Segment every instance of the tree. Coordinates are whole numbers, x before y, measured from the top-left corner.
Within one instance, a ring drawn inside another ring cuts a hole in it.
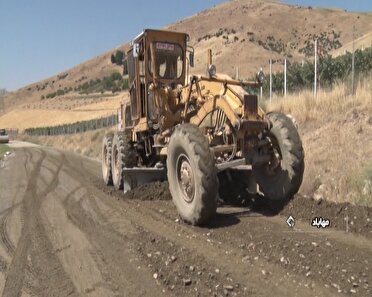
[[[115,56],[115,62],[117,65],[121,65],[123,64],[124,54],[122,51],[118,50],[117,49]]]

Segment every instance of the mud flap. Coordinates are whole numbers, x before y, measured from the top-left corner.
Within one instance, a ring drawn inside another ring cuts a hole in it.
[[[155,168],[137,167],[132,168],[124,168],[123,172],[124,178],[124,193],[132,189],[140,186],[144,184],[156,181],[163,181],[167,179],[167,172],[165,168]]]

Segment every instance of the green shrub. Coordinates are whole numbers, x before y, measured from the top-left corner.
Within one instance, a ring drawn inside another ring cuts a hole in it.
[[[61,96],[65,94],[65,91],[62,89],[58,89],[56,94],[57,96]]]
[[[111,80],[114,81],[120,80],[122,79],[122,75],[121,74],[117,72],[113,72],[110,77]]]

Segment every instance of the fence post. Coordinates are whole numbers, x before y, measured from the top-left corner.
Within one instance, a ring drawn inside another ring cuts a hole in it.
[[[317,39],[315,40],[314,49],[314,98],[318,97],[317,96]]]
[[[353,35],[352,52],[352,96],[354,96],[355,92],[355,84],[354,80],[355,78],[354,74],[355,66],[355,24],[353,27]]]
[[[287,93],[287,59],[285,56],[284,63],[284,97],[286,97]]]
[[[270,80],[270,105],[272,102],[272,59],[269,60],[269,64]]]

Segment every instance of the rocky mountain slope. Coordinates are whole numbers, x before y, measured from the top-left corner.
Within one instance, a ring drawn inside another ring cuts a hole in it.
[[[294,6],[272,1],[235,0],[226,2],[179,21],[166,27],[165,29],[187,32],[191,36],[190,44],[194,46],[196,55],[194,72],[203,73],[206,67],[206,52],[209,47],[213,52],[213,60],[219,72],[235,75],[239,66],[239,77],[244,78],[251,77],[261,65],[268,72],[268,59],[281,60],[285,55],[291,60],[311,59],[313,48],[313,40],[317,38],[324,52],[335,53],[348,49],[353,37],[353,28],[354,24],[356,37],[368,36],[372,31],[372,14],[352,13],[340,10]],[[21,88],[16,91],[8,93],[5,97],[5,103],[6,111],[19,105],[39,101],[43,95],[65,88],[72,88],[82,83],[109,75],[114,71],[121,71],[121,67],[111,63],[110,56],[119,49],[125,51],[129,43],[125,43],[119,47],[95,57],[63,72],[46,79]],[[274,71],[280,70],[282,66],[279,61],[274,67]],[[359,41],[356,46],[363,47],[371,46]],[[367,42],[371,40],[361,38]]]

